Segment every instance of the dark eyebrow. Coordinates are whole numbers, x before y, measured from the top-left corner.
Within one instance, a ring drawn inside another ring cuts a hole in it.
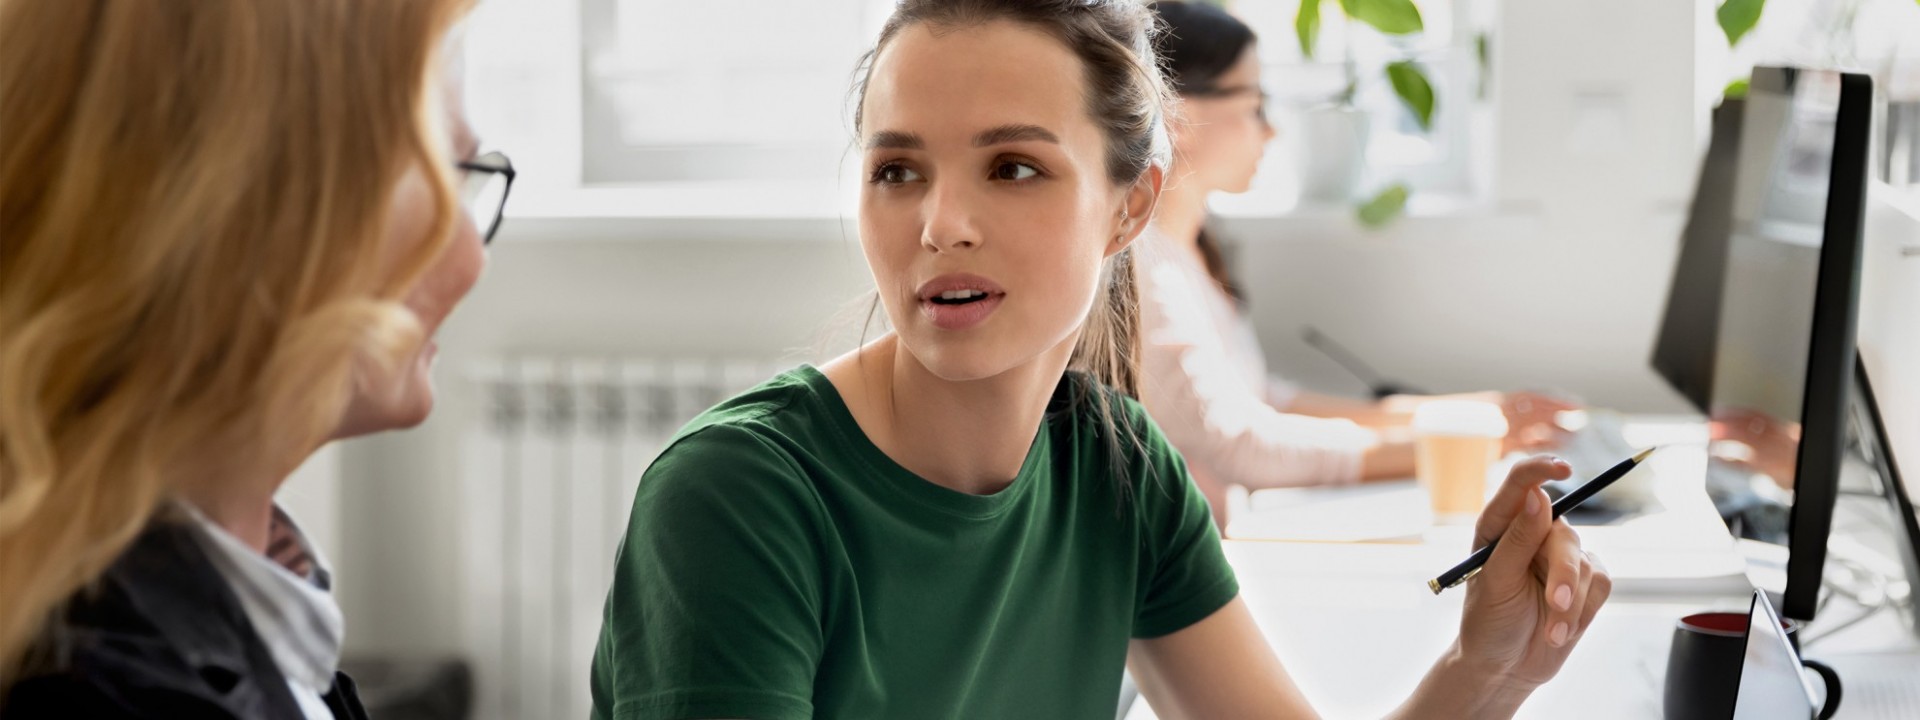
[[[1263,90],[1259,85],[1248,83],[1218,87],[1201,91],[1195,94],[1205,97],[1217,97],[1241,95],[1250,93],[1263,94]]]
[[[924,142],[917,134],[888,130],[875,132],[867,144],[868,149],[888,148],[893,149],[910,149],[915,150],[924,149]]]
[[[1040,126],[1025,124],[1007,124],[985,130],[975,136],[972,144],[976,147],[984,147],[997,144],[1024,141],[1041,141],[1059,144],[1057,136],[1050,131]]]

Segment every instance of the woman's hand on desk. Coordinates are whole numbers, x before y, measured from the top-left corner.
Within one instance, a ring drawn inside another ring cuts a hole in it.
[[[1537,456],[1518,463],[1481,515],[1476,526],[1474,551],[1498,538],[1501,542],[1477,576],[1469,581],[1458,644],[1463,660],[1528,691],[1554,677],[1610,593],[1612,582],[1599,562],[1582,548],[1578,536],[1566,522],[1551,519],[1551,501],[1539,487],[1544,481],[1569,478],[1572,468],[1557,458]]]
[[[1509,432],[1503,444],[1503,452],[1516,451],[1533,451],[1556,446],[1569,434],[1558,422],[1558,415],[1562,412],[1578,410],[1580,406],[1560,398],[1537,392],[1509,392],[1497,394],[1498,401],[1508,422]]]

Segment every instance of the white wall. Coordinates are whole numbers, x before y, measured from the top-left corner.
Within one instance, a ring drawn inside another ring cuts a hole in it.
[[[1702,3],[1644,0],[1600,3],[1569,0],[1503,2],[1493,42],[1494,200],[1484,210],[1464,215],[1411,218],[1381,233],[1362,232],[1346,217],[1225,220],[1222,234],[1240,242],[1240,279],[1248,286],[1253,315],[1274,367],[1316,387],[1359,394],[1361,385],[1297,340],[1301,325],[1312,324],[1395,378],[1434,391],[1529,387],[1563,389],[1600,404],[1632,410],[1679,410],[1683,407],[1646,366],[1704,141],[1703,74],[1694,72],[1697,42],[1711,21]]]
[[[1920,495],[1920,189],[1900,197],[1884,186],[1877,186],[1869,206],[1863,263],[1859,335],[1860,351],[1869,371],[1898,464],[1904,472],[1909,489]]]
[[[463,625],[459,456],[461,433],[480,418],[466,373],[475,361],[514,352],[623,355],[819,359],[809,348],[833,329],[834,319],[870,283],[856,243],[842,234],[839,221],[816,220],[689,226],[672,222],[510,222],[495,243],[486,276],[441,332],[441,360],[436,372],[439,405],[421,428],[348,442],[342,467],[342,515],[351,529],[342,537],[349,575],[339,580],[339,596],[348,621],[348,652],[426,657],[456,652]],[[665,233],[690,239],[658,239]]]

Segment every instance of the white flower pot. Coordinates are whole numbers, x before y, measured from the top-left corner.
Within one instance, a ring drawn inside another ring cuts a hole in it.
[[[1302,115],[1301,155],[1304,161],[1301,177],[1301,195],[1304,202],[1346,204],[1356,200],[1365,169],[1370,123],[1366,112],[1348,106],[1328,106],[1306,110]]]

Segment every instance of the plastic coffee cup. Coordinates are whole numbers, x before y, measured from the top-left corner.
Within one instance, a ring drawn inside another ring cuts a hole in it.
[[[1491,467],[1499,458],[1508,427],[1503,411],[1493,403],[1463,400],[1437,400],[1422,404],[1415,411],[1412,424],[1416,445],[1416,471],[1419,482],[1428,493],[1434,515],[1442,522],[1472,521],[1484,505]]]

